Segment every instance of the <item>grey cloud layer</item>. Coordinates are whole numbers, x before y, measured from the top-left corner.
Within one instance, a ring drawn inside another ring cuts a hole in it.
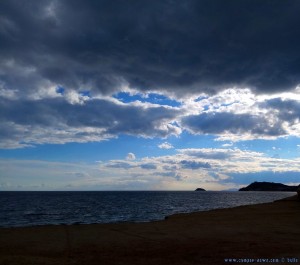
[[[243,113],[221,106],[207,111],[190,107],[170,108],[146,104],[118,104],[111,100],[99,99],[99,94],[110,95],[127,87],[143,92],[170,92],[180,98],[194,93],[196,97],[207,91],[207,101],[211,94],[216,94],[229,86],[250,87],[254,93],[270,94],[295,88],[300,82],[300,18],[299,14],[300,2],[295,0],[281,1],[241,0],[223,1],[172,0],[154,1],[139,0],[135,1],[51,0],[29,1],[3,0],[0,5],[0,127],[1,147],[12,148],[35,144],[98,141],[124,134],[148,137],[166,137],[171,134],[179,135],[183,129],[196,134],[208,134],[220,136],[228,134],[248,134],[258,138],[278,137],[291,134],[290,126],[294,126],[294,135],[299,133],[298,128],[300,108],[297,100],[270,99],[256,104],[256,108],[264,109],[263,114],[251,112],[251,103]],[[79,104],[68,99],[68,93],[90,90],[93,98]],[[65,89],[65,95],[59,95],[54,91],[58,86]],[[169,148],[168,144],[162,144],[160,148]]]
[[[100,141],[123,134],[146,137],[166,137],[172,135],[179,135],[184,129],[196,134],[208,134],[216,136],[239,137],[246,135],[257,138],[269,138],[290,135],[297,135],[299,131],[298,126],[300,115],[300,106],[299,101],[290,99],[286,100],[280,98],[268,99],[255,105],[264,111],[264,115],[253,114],[249,113],[240,114],[222,111],[208,112],[203,111],[197,115],[188,113],[184,107],[178,108],[148,104],[135,103],[125,104],[105,99],[88,99],[84,102],[72,104],[62,96],[61,97],[33,100],[13,100],[0,98],[0,126],[1,148],[7,148],[24,147],[29,145],[49,143],[84,142]],[[220,159],[230,158],[230,154],[222,151],[213,153],[188,150],[189,155],[199,158]],[[204,167],[207,165],[190,164],[185,167]],[[235,141],[246,139],[235,138]],[[150,166],[145,164],[145,168]]]
[[[3,144],[16,143],[54,143],[76,141],[76,142],[97,141],[107,138],[116,136],[122,133],[127,134],[138,135],[146,137],[164,137],[170,134],[177,134],[176,127],[170,124],[179,112],[177,110],[164,107],[150,107],[146,108],[130,105],[121,105],[105,100],[90,100],[81,105],[79,104],[70,104],[65,99],[49,99],[30,101],[20,101],[0,99],[2,110],[0,115],[1,127],[0,134]]]
[[[182,165],[182,168],[196,170],[194,169],[205,168],[207,169],[212,167],[211,166],[210,164],[206,162],[204,163],[205,162],[200,162],[187,160],[183,160],[179,163]]]
[[[234,85],[251,87],[260,92],[272,92],[294,88],[299,83],[300,63],[300,30],[299,1],[293,0],[283,1],[279,0],[267,1],[254,0],[212,1],[180,0],[148,1],[144,0],[134,1],[111,1],[55,0],[29,1],[5,0],[0,2],[0,85],[7,89],[18,89],[25,94],[49,83],[73,89],[90,89],[106,94],[111,94],[125,84],[142,91],[163,89],[180,94],[205,92],[214,93],[223,88]]]
[[[187,155],[191,157],[194,157],[202,159],[222,160],[227,160],[233,156],[233,154],[232,150],[224,149],[179,149],[178,151],[183,154]]]
[[[297,100],[290,99],[286,100],[284,100],[281,98],[275,98],[264,102],[260,104],[261,106],[262,107],[270,109],[274,112],[275,111],[277,111],[280,119],[288,122],[292,124],[294,124],[299,123],[300,115],[300,102]]]
[[[259,136],[282,136],[288,133],[282,128],[281,122],[277,122],[274,124],[270,124],[266,117],[256,115],[246,114],[237,114],[225,112],[221,113],[205,113],[197,115],[192,115],[185,118],[182,120],[183,126],[187,128],[194,133],[201,134],[213,134],[215,135],[227,133],[232,134],[242,134],[246,133]]]

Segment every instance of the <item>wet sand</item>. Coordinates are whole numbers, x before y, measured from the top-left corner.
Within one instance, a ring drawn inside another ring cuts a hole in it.
[[[300,264],[300,202],[295,197],[271,203],[253,205],[188,214],[173,215],[162,221],[146,223],[135,223],[58,226],[48,226],[21,228],[0,228],[0,265],[73,264],[83,265],[96,264],[106,265],[115,264],[125,265],[146,264],[173,264],[177,265],[194,264],[236,264],[242,262],[226,262],[226,259],[252,259],[263,265],[263,259],[278,259],[279,264]]]

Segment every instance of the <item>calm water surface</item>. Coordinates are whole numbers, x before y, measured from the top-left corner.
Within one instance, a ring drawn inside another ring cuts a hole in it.
[[[269,202],[296,194],[289,192],[225,192],[161,191],[101,192],[100,192],[0,192],[0,227],[11,227],[41,225],[106,223],[111,223],[128,221],[133,222],[144,222],[163,219],[167,216],[177,213],[187,213],[212,209],[233,207],[241,205],[253,204]]]

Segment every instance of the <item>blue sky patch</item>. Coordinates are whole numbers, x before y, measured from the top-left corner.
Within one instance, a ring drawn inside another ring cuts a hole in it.
[[[140,101],[141,102],[146,103],[146,102],[155,104],[164,105],[175,107],[180,107],[181,105],[181,103],[175,100],[171,99],[166,96],[160,94],[152,93],[146,95],[148,96],[144,96],[141,94],[137,94],[131,95],[130,93],[126,92],[120,92],[112,96],[124,103],[128,103],[136,101]]]

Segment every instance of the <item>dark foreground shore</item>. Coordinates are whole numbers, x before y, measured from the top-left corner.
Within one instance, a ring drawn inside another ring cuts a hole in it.
[[[279,264],[300,264],[300,203],[295,197],[287,200],[283,200],[270,203],[246,206],[188,214],[174,215],[163,221],[144,223],[102,224],[96,225],[48,226],[24,228],[0,228],[0,265],[46,264],[107,265],[114,264],[127,265],[144,264],[165,264],[181,265],[190,264],[230,264],[252,262],[263,264],[267,261]],[[233,263],[228,259],[237,259]]]

